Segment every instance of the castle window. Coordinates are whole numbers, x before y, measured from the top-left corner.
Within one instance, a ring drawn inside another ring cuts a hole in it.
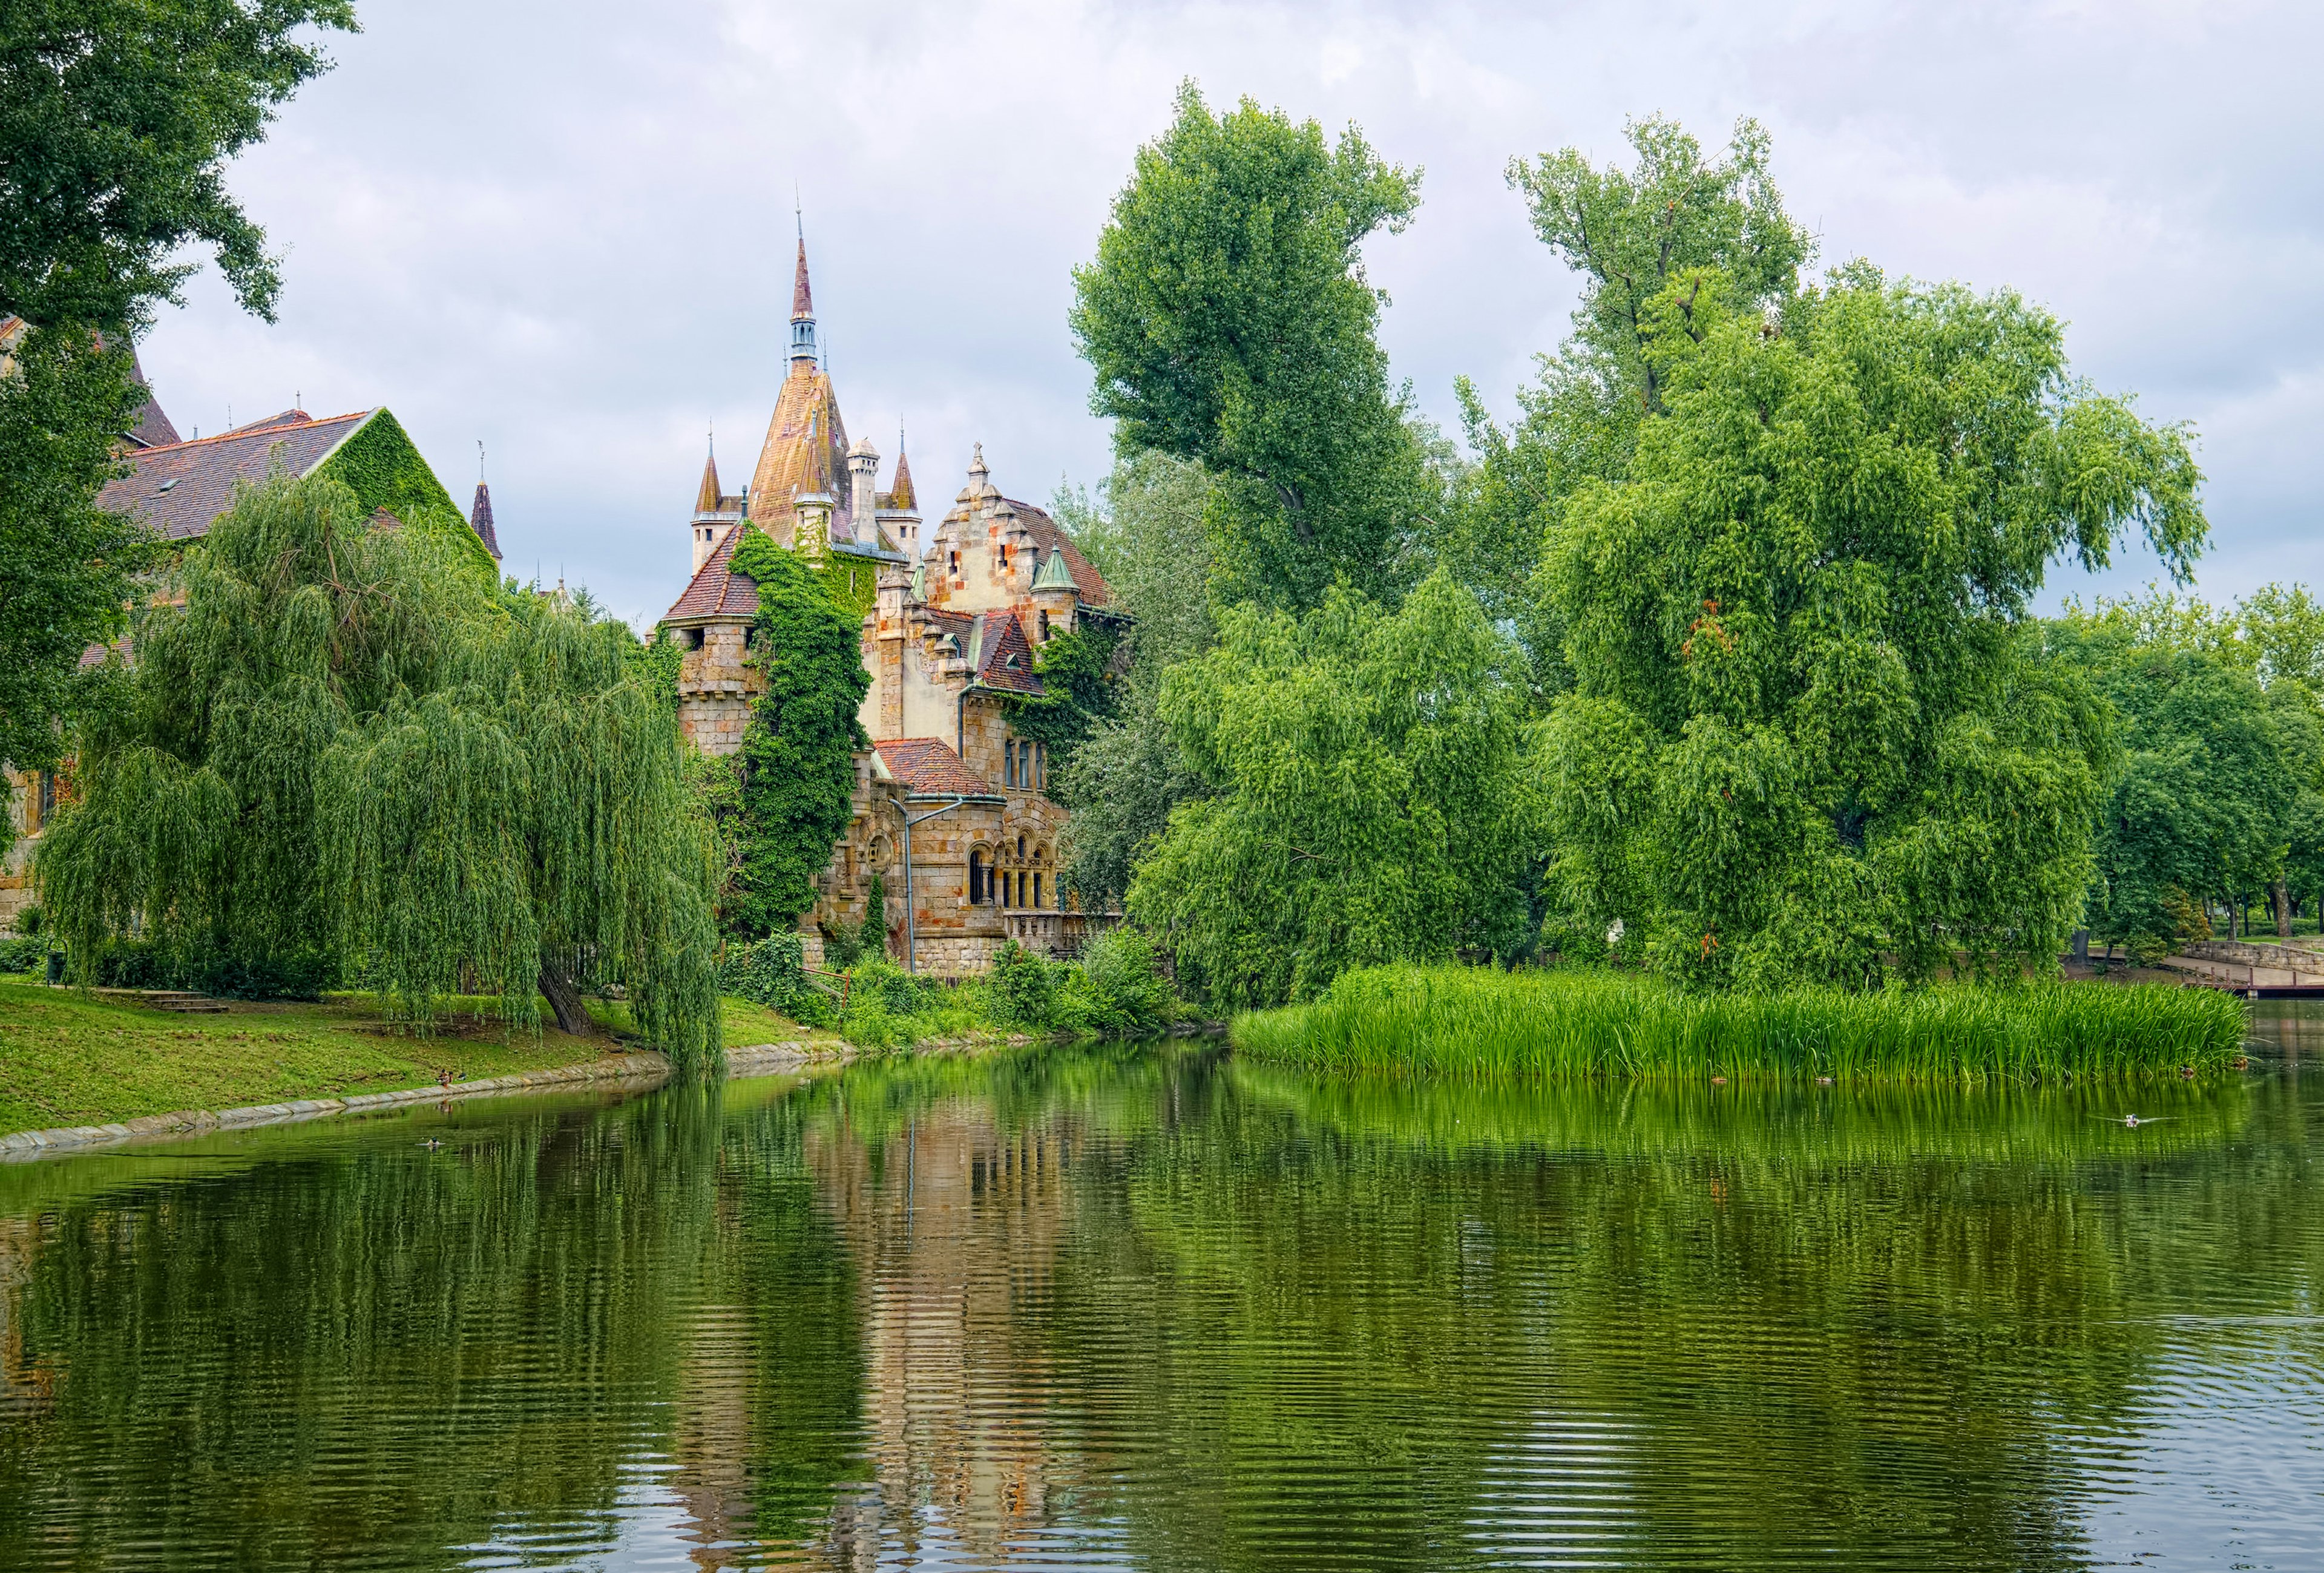
[[[1004,786],[1012,787],[1017,786],[1017,759],[1016,744],[1012,741],[1004,741]]]
[[[1049,614],[1045,608],[1038,612],[1038,638],[1045,643],[1049,639],[1050,625]]]
[[[959,555],[956,550],[949,552],[949,572],[955,577],[959,574]]]
[[[971,851],[969,865],[969,903],[973,905],[984,904],[988,898],[989,876],[985,854],[982,849]]]
[[[1039,872],[1035,872],[1032,876],[1032,905],[1037,911],[1043,906],[1042,875]]]
[[[1016,873],[1016,884],[1017,904],[1022,908],[1026,903],[1025,899],[1028,876],[1024,871],[1020,870]]]
[[[1019,835],[1017,839],[1016,852],[1018,859],[1021,862],[1026,857],[1026,841],[1023,836]]]

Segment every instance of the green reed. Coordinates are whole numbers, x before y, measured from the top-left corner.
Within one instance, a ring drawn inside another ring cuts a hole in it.
[[[1480,967],[1393,966],[1347,974],[1314,1004],[1236,1017],[1231,1041],[1245,1056],[1322,1069],[1502,1080],[1619,1078],[1645,1079],[1712,1077],[2041,1082],[2221,1069],[2241,1052],[2246,1013],[2239,998],[2210,989],[2036,982],[2004,987],[1956,984],[1864,994],[1810,989],[1767,995],[1695,994],[1640,975],[1579,969],[1508,973]]]

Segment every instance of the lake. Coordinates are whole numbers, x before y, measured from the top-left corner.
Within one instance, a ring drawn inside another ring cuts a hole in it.
[[[0,1167],[0,1568],[2324,1568],[2324,1020],[2312,1006],[2259,1005],[2251,1070],[2223,1084],[2066,1090],[1623,1086],[1506,1091],[1321,1079],[1237,1062],[1213,1047],[1105,1048],[861,1063],[840,1075],[466,1104]]]

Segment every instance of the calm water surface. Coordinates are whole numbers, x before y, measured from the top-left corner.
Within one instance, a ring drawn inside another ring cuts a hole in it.
[[[2324,1019],[2264,1005],[2253,1070],[2227,1085],[2099,1093],[1600,1088],[1501,1095],[1309,1079],[1193,1051],[1132,1050],[864,1065],[835,1078],[468,1106],[0,1168],[0,1568],[2324,1568]],[[2129,1109],[2163,1120],[2133,1131],[2100,1120]]]

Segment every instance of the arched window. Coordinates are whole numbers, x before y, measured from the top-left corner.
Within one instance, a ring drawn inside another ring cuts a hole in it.
[[[1019,862],[1025,860],[1027,845],[1025,837],[1020,834],[1017,838],[1016,853]]]
[[[969,903],[973,905],[984,904],[988,898],[989,875],[985,854],[981,848],[971,851],[969,862]]]

